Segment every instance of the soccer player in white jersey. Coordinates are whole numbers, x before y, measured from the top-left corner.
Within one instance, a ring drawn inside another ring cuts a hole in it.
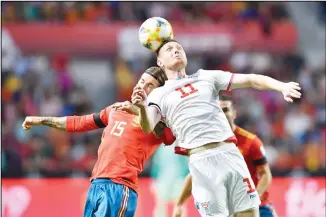
[[[236,139],[223,112],[216,102],[216,98],[220,91],[242,88],[253,88],[261,90],[273,90],[281,92],[287,102],[293,102],[293,98],[300,98],[301,96],[299,84],[294,82],[285,83],[266,76],[254,74],[235,74],[218,70],[198,70],[195,74],[188,76],[185,69],[187,62],[186,55],[181,44],[173,40],[165,42],[157,52],[157,64],[165,70],[168,80],[164,86],[156,89],[147,97],[145,93],[139,86],[135,86],[131,101],[140,108],[141,118],[140,122],[143,131],[150,133],[159,121],[163,120],[172,130],[177,139],[176,153],[189,155],[189,169],[192,176],[192,192],[196,206],[202,216],[226,217],[232,214],[236,217],[254,217],[259,216],[258,211],[260,200],[256,190],[249,187],[254,185],[244,159],[234,143],[236,143]]]

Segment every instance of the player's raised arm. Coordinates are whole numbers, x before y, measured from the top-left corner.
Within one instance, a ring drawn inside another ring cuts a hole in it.
[[[150,103],[147,106],[147,98],[146,94],[143,89],[136,85],[133,92],[132,97],[132,103],[137,106],[139,107],[139,112],[140,124],[142,129],[145,133],[149,133],[153,131],[156,126],[162,118],[161,114],[158,110],[157,105]]]
[[[58,129],[63,131],[67,131],[66,130],[67,117],[51,117],[33,116],[27,116],[24,121],[22,125],[22,127],[26,130],[32,129],[30,128],[33,126],[38,126],[43,125]]]
[[[231,85],[231,89],[242,88],[252,88],[260,90],[272,90],[281,92],[283,94],[284,98],[287,102],[293,102],[293,98],[299,98],[301,97],[301,93],[299,92],[301,89],[298,83],[294,82],[287,82],[289,83],[279,81],[270,77],[264,75],[254,74],[234,74]]]
[[[252,88],[260,90],[272,90],[281,92],[283,94],[284,98],[287,102],[293,102],[293,98],[301,98],[301,93],[299,92],[301,89],[298,83],[294,82],[287,82],[289,83],[279,81],[268,76],[256,74],[236,74],[219,70],[201,70],[205,73],[212,77],[215,87],[217,91],[224,90],[228,90],[240,88]]]
[[[100,112],[92,114],[81,116],[76,116],[54,117],[50,117],[30,116],[26,117],[24,122],[23,122],[22,126],[25,130],[29,130],[33,126],[38,126],[42,125],[47,126],[64,131],[71,132],[82,132],[89,131],[105,127],[108,123],[108,113],[111,107],[108,107]]]

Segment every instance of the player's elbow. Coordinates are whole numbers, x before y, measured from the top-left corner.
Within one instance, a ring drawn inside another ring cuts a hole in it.
[[[266,178],[268,186],[269,185],[272,183],[272,179],[273,179],[271,172],[270,171],[266,173]]]

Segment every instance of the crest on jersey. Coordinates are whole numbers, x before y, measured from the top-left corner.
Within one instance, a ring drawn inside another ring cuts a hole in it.
[[[207,216],[212,216],[212,212],[210,208],[211,207],[211,203],[208,201],[206,202],[204,202],[200,203],[200,204],[202,208],[202,209]]]

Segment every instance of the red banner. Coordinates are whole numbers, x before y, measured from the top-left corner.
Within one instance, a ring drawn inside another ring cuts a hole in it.
[[[89,184],[88,179],[22,179],[18,180],[6,179],[2,179],[2,217],[9,217],[78,217],[82,216],[84,204]],[[270,188],[271,198],[279,216],[280,217],[325,217],[325,197],[326,191],[325,178],[305,178],[301,179],[281,178],[274,178]],[[137,211],[135,217],[154,217],[153,213],[155,204],[155,199],[151,191],[151,179],[141,179]],[[200,217],[190,199],[188,205],[188,217]],[[169,217],[173,206],[169,206]]]
[[[141,23],[115,22],[109,24],[95,23],[81,23],[73,25],[55,24],[5,24],[2,28],[7,28],[10,32],[18,46],[25,52],[30,53],[63,53],[97,55],[102,54],[115,54],[118,50],[119,37],[121,37],[120,32],[126,29],[134,28],[135,30],[126,38],[133,39],[138,43],[138,29]],[[231,23],[224,23],[212,24],[208,23],[194,24],[186,24],[172,23],[176,39],[181,36],[183,43],[192,45],[195,40],[198,47],[191,47],[188,49],[202,49],[206,48],[215,50],[222,46],[230,46],[237,49],[253,51],[255,50],[287,51],[296,48],[297,38],[297,34],[295,26],[291,22],[285,21],[275,22],[271,27],[271,36],[264,36],[260,23],[252,21],[238,25]]]

